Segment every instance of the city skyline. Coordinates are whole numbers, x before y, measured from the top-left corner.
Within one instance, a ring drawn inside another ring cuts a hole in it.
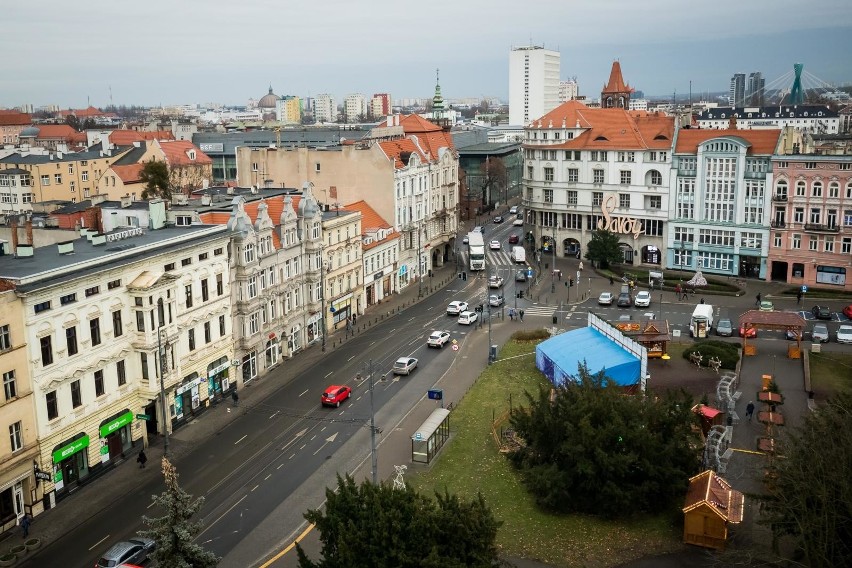
[[[691,87],[695,100],[707,92],[726,91],[733,73],[761,71],[768,87],[791,72],[793,63],[801,62],[812,76],[837,85],[852,80],[844,55],[852,51],[852,7],[842,0],[822,0],[818,11],[804,9],[790,0],[737,3],[727,0],[715,3],[711,14],[684,11],[674,0],[650,0],[639,10],[625,0],[609,0],[605,9],[592,0],[567,3],[543,2],[525,6],[503,0],[490,1],[486,10],[470,2],[434,1],[426,14],[399,15],[398,5],[381,0],[371,3],[370,10],[339,0],[326,0],[308,25],[269,0],[250,0],[235,7],[215,0],[193,5],[155,0],[142,5],[48,2],[49,7],[14,0],[4,15],[6,45],[0,107],[57,105],[61,108],[116,105],[162,105],[215,103],[242,105],[265,94],[270,84],[278,95],[312,96],[331,92],[338,103],[347,93],[389,92],[394,99],[429,97],[434,91],[436,68],[440,69],[441,90],[447,99],[494,97],[508,101],[508,64],[510,48],[533,43],[561,53],[561,79],[577,76],[581,95],[596,99],[614,60],[620,60],[626,81],[649,96],[685,95]]]

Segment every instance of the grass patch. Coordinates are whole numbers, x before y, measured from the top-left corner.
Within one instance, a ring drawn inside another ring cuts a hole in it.
[[[852,388],[851,376],[852,378],[852,355],[843,353],[809,353],[809,362],[811,377],[811,388],[814,392],[816,400],[826,400],[834,394],[841,392],[849,392]]]
[[[643,517],[628,521],[615,522],[589,517],[552,514],[539,509],[522,484],[516,471],[500,452],[490,429],[494,419],[507,414],[510,408],[526,404],[525,391],[535,392],[540,386],[549,384],[535,368],[534,357],[535,341],[508,341],[500,351],[500,360],[486,369],[452,414],[450,420],[453,437],[429,470],[409,477],[407,481],[420,492],[447,491],[469,499],[480,491],[498,519],[504,522],[498,533],[497,543],[503,554],[536,559],[559,566],[610,567],[645,555],[679,549],[681,532],[680,516]]]

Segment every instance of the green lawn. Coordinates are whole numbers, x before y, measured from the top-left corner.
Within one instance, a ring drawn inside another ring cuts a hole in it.
[[[824,401],[836,392],[849,391],[852,387],[852,354],[838,353],[820,352],[822,353],[809,353],[809,360],[811,376],[811,387],[815,394],[815,400]]]
[[[442,491],[446,489],[463,497],[472,497],[480,490],[499,520],[504,522],[498,534],[498,544],[503,554],[531,558],[561,566],[608,567],[648,554],[679,549],[681,532],[680,518],[665,517],[641,518],[628,522],[608,522],[589,517],[556,515],[544,512],[537,507],[522,485],[515,471],[500,452],[491,431],[492,418],[505,415],[511,407],[526,404],[525,391],[534,391],[546,381],[534,367],[534,342],[508,341],[499,353],[500,360],[486,369],[450,416],[452,438],[428,471],[410,476],[406,481],[422,492]]]

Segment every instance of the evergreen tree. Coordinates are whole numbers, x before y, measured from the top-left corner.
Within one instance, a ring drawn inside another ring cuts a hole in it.
[[[614,233],[604,230],[595,230],[592,234],[587,246],[586,259],[596,263],[602,268],[608,268],[610,264],[615,264],[623,262],[623,255],[619,246],[619,237]]]
[[[210,568],[216,566],[220,560],[213,553],[206,551],[193,541],[201,529],[201,523],[189,521],[200,509],[204,501],[203,497],[195,499],[180,488],[175,467],[164,457],[161,461],[166,490],[158,496],[151,497],[155,504],[160,506],[165,512],[164,516],[152,518],[143,515],[143,521],[150,530],[140,531],[140,535],[155,540],[157,548],[152,555],[158,568]]]
[[[142,193],[142,199],[158,198],[167,199],[171,199],[172,193],[172,187],[169,170],[167,164],[161,161],[145,162],[140,173],[140,180],[146,184],[145,188]]]
[[[359,568],[367,565],[376,568],[443,568],[488,567],[495,565],[497,553],[494,543],[499,524],[481,496],[467,503],[445,492],[432,499],[418,493],[408,486],[403,489],[395,489],[389,484],[374,484],[366,480],[359,487],[349,475],[344,478],[338,477],[337,490],[327,489],[325,510],[309,510],[304,517],[316,525],[322,545],[322,560],[312,562],[297,544],[300,568]]]

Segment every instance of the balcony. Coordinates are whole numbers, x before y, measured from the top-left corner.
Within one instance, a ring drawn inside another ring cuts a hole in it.
[[[772,196],[772,201],[777,202],[786,202],[787,200],[787,195],[785,194],[777,194]]]
[[[771,227],[774,228],[785,228],[786,226],[786,222],[782,221],[772,221],[771,223]]]
[[[804,230],[810,232],[820,232],[835,233],[839,233],[840,229],[838,225],[826,225],[822,224],[806,223],[804,226]]]

